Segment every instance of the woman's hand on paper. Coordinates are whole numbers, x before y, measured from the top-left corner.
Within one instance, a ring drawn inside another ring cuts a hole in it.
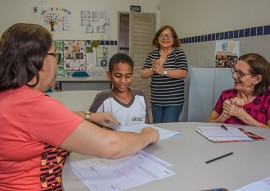
[[[122,125],[109,113],[107,112],[95,112],[97,113],[92,113],[90,119],[90,121],[95,123],[103,127],[109,128],[113,129],[114,124],[116,126]]]
[[[143,128],[141,133],[144,134],[145,134],[149,135],[151,139],[151,143],[156,143],[159,139],[159,132],[155,129],[151,127],[145,127]]]

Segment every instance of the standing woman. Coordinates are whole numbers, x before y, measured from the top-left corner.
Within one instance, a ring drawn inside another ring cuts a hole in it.
[[[156,49],[149,53],[145,61],[143,68],[140,73],[141,78],[144,79],[151,77],[151,100],[153,119],[153,123],[178,122],[179,117],[183,107],[184,101],[184,80],[188,74],[188,67],[186,57],[183,51],[180,47],[179,39],[173,27],[165,25],[158,30],[153,39],[152,44],[158,49]]]

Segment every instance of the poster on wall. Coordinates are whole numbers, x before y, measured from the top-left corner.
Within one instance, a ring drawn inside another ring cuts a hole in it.
[[[65,75],[64,66],[64,41],[62,40],[54,40],[55,50],[56,53],[60,53],[61,55],[60,62],[58,63],[57,72],[57,76],[63,76]]]
[[[102,10],[100,11],[81,11],[81,31],[84,33],[97,33],[109,35],[110,29],[110,20],[109,11]]]
[[[105,45],[94,48],[93,47],[93,52],[89,53],[86,53],[86,59],[87,71],[90,76],[101,77],[103,78],[106,77],[107,64],[108,60],[108,49],[104,46]],[[86,42],[86,46],[90,46],[89,42]]]
[[[87,70],[87,66],[85,60],[85,42],[83,41],[78,41],[66,40],[68,41],[64,41],[64,68],[67,73],[72,73],[76,71],[85,71]]]
[[[96,50],[97,54],[96,52],[96,66],[105,67],[107,66],[107,62],[108,52],[107,48],[103,46],[104,47],[98,47]]]
[[[218,68],[230,68],[235,65],[238,59],[239,55],[239,49],[240,41],[226,40],[218,40],[217,42],[216,40],[215,58],[215,67]]]
[[[71,29],[71,12],[69,9],[57,7],[50,7],[48,8],[42,8],[41,11],[41,19],[42,25],[50,31],[70,31]]]

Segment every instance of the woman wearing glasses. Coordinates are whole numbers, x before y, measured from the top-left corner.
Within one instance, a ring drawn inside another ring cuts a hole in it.
[[[270,82],[270,64],[265,58],[258,54],[254,53],[251,53],[240,56],[238,62],[232,68],[232,77],[234,80],[234,89],[231,89],[223,91],[213,111],[209,117],[207,122],[214,122],[223,123],[244,125],[255,126],[265,128],[270,128],[270,88],[269,90]]]
[[[188,74],[188,67],[186,57],[183,51],[180,47],[180,42],[178,37],[173,27],[167,25],[160,28],[156,33],[152,41],[153,46],[157,48],[148,54],[143,67],[140,73],[141,78],[144,79],[151,77],[151,102],[153,118],[153,123],[178,122],[179,117],[183,107],[184,101],[184,80]]]
[[[124,157],[141,149],[151,143],[157,141],[159,136],[157,131],[149,127],[144,128],[141,133],[132,133],[111,131],[98,127],[94,123],[109,127],[105,122],[106,119],[116,124],[118,122],[107,113],[88,113],[76,115],[57,100],[51,98],[44,93],[47,89],[53,85],[56,76],[57,62],[59,62],[59,54],[55,54],[55,48],[53,43],[52,36],[47,29],[41,26],[33,24],[18,23],[12,26],[3,33],[0,42],[0,144],[0,190],[17,190],[31,191],[44,190],[63,190],[61,176],[63,165],[70,151],[97,157],[114,159]],[[78,115],[83,115],[86,120]]]

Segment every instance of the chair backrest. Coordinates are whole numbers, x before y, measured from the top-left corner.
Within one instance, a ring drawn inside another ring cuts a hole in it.
[[[81,71],[77,71],[79,72],[74,72],[72,75],[72,77],[89,77],[89,74],[87,72]]]
[[[74,111],[88,111],[97,93],[101,92],[99,91],[62,91],[58,92],[50,92],[46,94],[50,96],[53,98],[57,99],[63,103],[63,104],[71,110]]]

